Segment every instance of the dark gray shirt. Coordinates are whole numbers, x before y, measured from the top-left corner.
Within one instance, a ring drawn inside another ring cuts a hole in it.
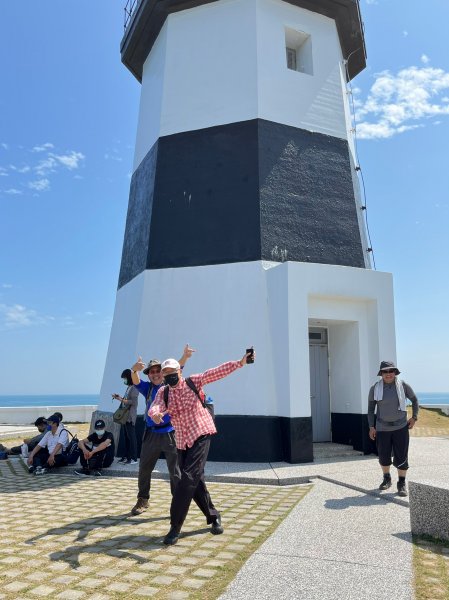
[[[128,387],[125,394],[125,398],[127,398],[128,402],[127,406],[130,406],[129,414],[127,422],[131,422],[135,426],[137,415],[137,411],[139,391],[137,389],[134,385]]]
[[[393,431],[405,427],[407,420],[407,412],[400,410],[399,400],[396,388],[396,384],[393,380],[393,384],[383,384],[383,396],[382,400],[376,402],[374,399],[374,384],[370,389],[368,399],[368,423],[370,427],[374,427],[374,413],[376,408],[376,424],[375,426],[377,431]],[[403,381],[402,383],[405,395],[412,403],[412,415],[417,418],[419,408],[418,400],[413,390],[408,384]]]

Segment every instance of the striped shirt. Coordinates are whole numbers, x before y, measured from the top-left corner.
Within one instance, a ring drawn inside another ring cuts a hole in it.
[[[216,434],[216,429],[211,414],[202,404],[195,393],[190,389],[183,378],[175,388],[169,388],[168,409],[172,423],[175,429],[176,445],[178,449],[183,450],[188,447],[192,447],[194,443],[200,436],[208,434]],[[223,378],[242,366],[240,361],[230,361],[219,366],[208,370],[201,374],[189,376],[199,391],[205,385]],[[154,401],[148,413],[151,418],[157,413],[164,413],[167,408],[164,401],[164,388],[162,387],[158,392]]]

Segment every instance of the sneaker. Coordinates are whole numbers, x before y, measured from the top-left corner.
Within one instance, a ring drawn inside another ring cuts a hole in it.
[[[392,485],[391,476],[385,476],[384,474],[383,480],[379,487],[379,490],[383,491],[389,489],[391,486]]]
[[[102,476],[102,472],[99,470],[94,470],[93,473],[94,476],[97,477]]]
[[[36,468],[33,466],[29,466],[28,469],[28,473],[30,474],[34,473],[34,472]]]
[[[40,467],[36,467],[35,473],[33,473],[37,476],[44,475],[47,471],[47,469]]]
[[[127,459],[125,457],[121,457],[123,458],[120,458],[117,462],[122,464],[127,463]]]
[[[133,508],[131,509],[131,513],[134,515],[138,515],[142,513],[147,510],[149,505],[149,501],[148,500],[144,498],[138,497],[137,502]]]
[[[402,497],[407,497],[408,495],[408,494],[405,482],[400,482],[400,480],[397,484],[398,495]]]
[[[87,468],[83,468],[81,469],[73,471],[75,472],[75,474],[82,476],[90,476],[91,474],[91,473]]]
[[[138,464],[138,460],[131,459],[130,461],[127,461],[127,464],[132,464],[130,465]]]

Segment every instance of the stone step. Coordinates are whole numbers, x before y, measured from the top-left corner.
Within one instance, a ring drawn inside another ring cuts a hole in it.
[[[326,443],[313,443],[313,449],[314,459],[317,460],[339,457],[355,457],[362,456],[363,452],[355,450],[349,445],[340,444],[328,442]]]

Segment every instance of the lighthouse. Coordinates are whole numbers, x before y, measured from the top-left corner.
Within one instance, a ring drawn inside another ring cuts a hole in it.
[[[140,355],[146,360],[180,355],[186,342],[198,350],[184,370],[188,375],[242,356],[247,347],[256,347],[257,363],[208,388],[214,401],[218,434],[212,439],[210,460],[265,462],[284,461],[294,463],[312,461],[314,442],[336,442],[367,450],[367,392],[376,372],[380,357],[396,358],[392,276],[372,269],[359,190],[347,85],[365,66],[366,54],[358,0],[141,0],[128,3],[128,16],[121,46],[122,62],[142,85],[134,162],[115,309],[101,392],[100,411],[113,411],[110,396],[120,382],[120,373]]]

